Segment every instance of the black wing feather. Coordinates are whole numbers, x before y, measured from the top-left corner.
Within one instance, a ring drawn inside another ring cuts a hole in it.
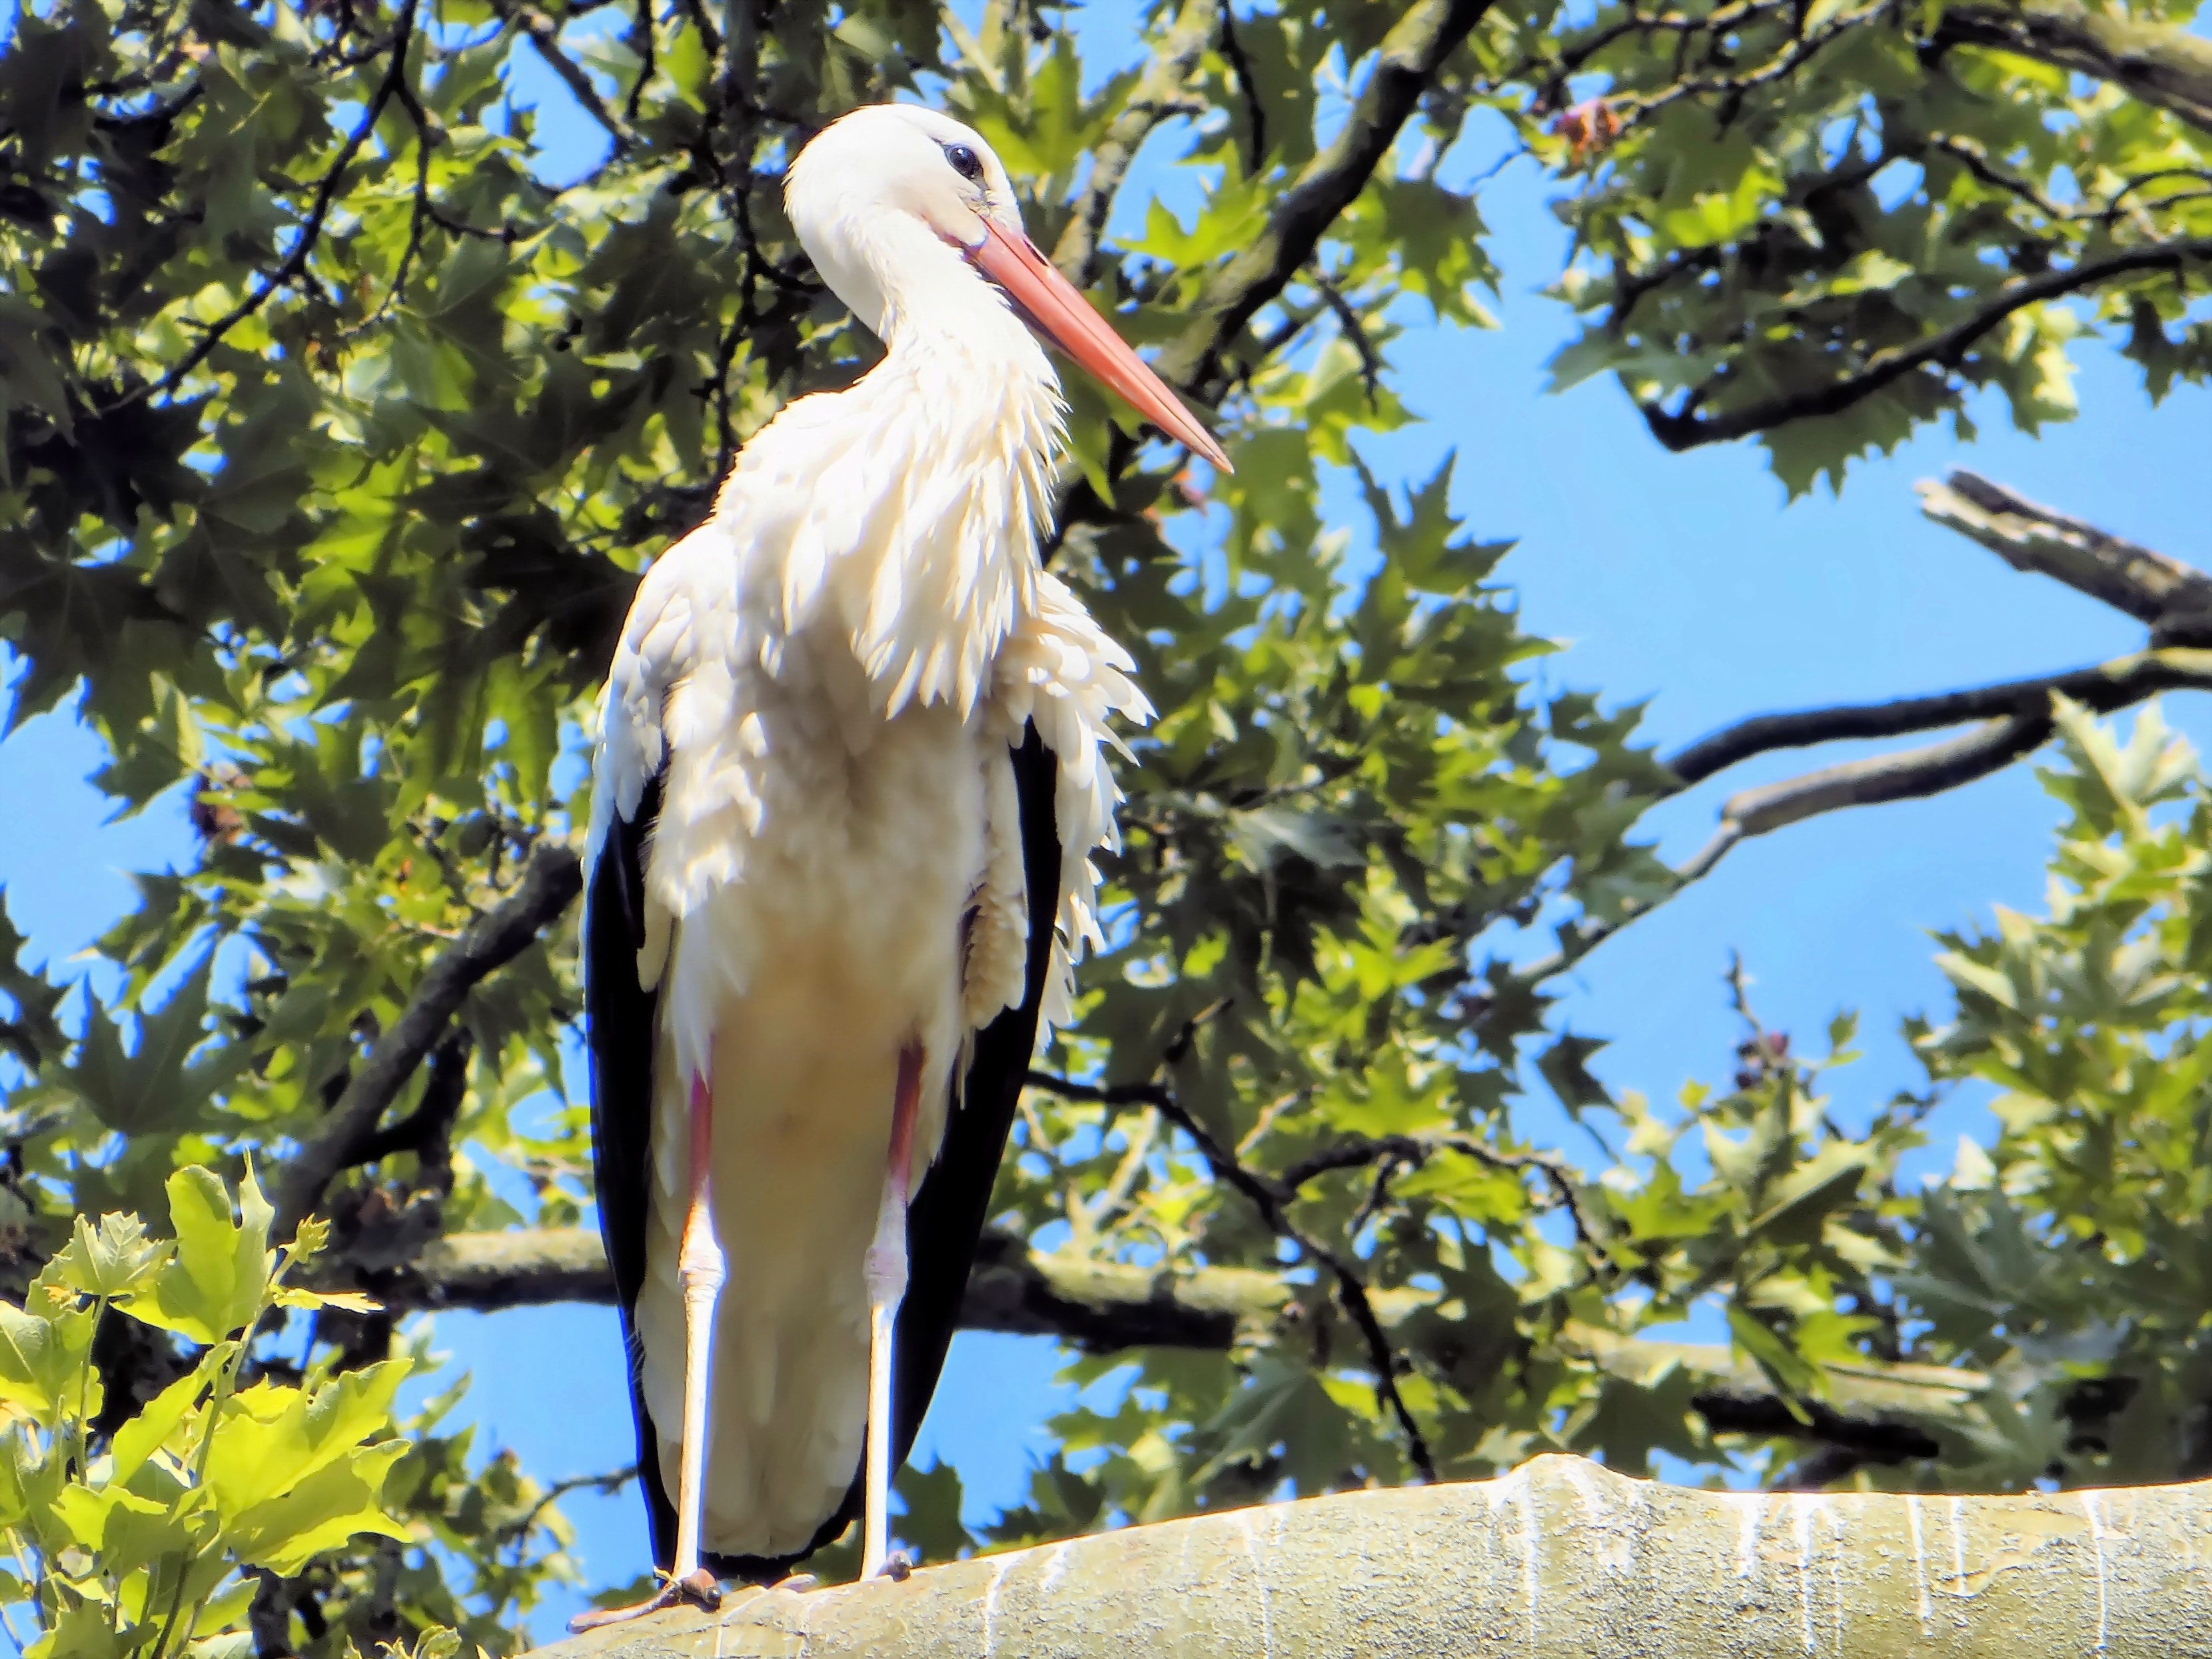
[[[635,1328],[635,1308],[645,1279],[658,996],[638,983],[636,957],[645,940],[644,874],[646,852],[660,811],[663,778],[657,775],[647,786],[635,816],[626,822],[617,813],[590,874],[582,945],[591,1083],[595,1195],[623,1331],[637,1443],[639,1481],[647,1505],[654,1560],[665,1571],[674,1559],[675,1509],[661,1478],[657,1435],[640,1388],[641,1351]]]
[[[976,1035],[963,1093],[952,1104],[939,1153],[908,1207],[909,1279],[896,1328],[892,1467],[904,1463],[930,1403],[951,1340],[1034,1048],[1049,966],[1062,858],[1055,809],[1058,762],[1030,726],[1013,757],[1030,918],[1024,998]],[[654,778],[632,821],[616,819],[592,874],[584,944],[596,1187],[600,1220],[623,1323],[638,1445],[638,1466],[658,1567],[668,1571],[674,1557],[676,1513],[660,1475],[657,1433],[640,1390],[634,1308],[644,1279],[657,996],[637,984],[636,952],[644,942],[644,856],[661,803],[661,779]],[[705,1556],[705,1564],[725,1578],[771,1583],[840,1534],[860,1514],[865,1500],[866,1449],[844,1499],[803,1551],[781,1558]]]

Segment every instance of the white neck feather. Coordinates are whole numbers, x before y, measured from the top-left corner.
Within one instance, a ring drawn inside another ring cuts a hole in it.
[[[917,219],[893,214],[851,228],[839,258],[818,261],[857,313],[886,341],[885,359],[848,391],[805,398],[786,408],[741,453],[716,505],[748,553],[744,580],[781,590],[781,630],[786,636],[831,624],[848,639],[886,715],[912,702],[951,703],[967,716],[990,689],[990,665],[1018,620],[1036,609],[1037,538],[1050,513],[1054,464],[1064,439],[1064,407],[1050,360],[996,289]]]

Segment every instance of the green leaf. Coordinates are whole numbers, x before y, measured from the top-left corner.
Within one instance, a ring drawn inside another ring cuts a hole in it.
[[[105,1609],[88,1601],[64,1603],[46,1635],[26,1650],[26,1659],[123,1659],[140,1646],[132,1632],[114,1630]]]
[[[195,1065],[189,1057],[208,1036],[205,1028],[214,956],[210,950],[156,1012],[140,1012],[137,1044],[126,1054],[118,1028],[102,1009],[92,1009],[77,1055],[70,1066],[49,1071],[48,1084],[78,1098],[107,1127],[131,1136],[178,1132],[204,1116],[213,1087],[236,1060],[222,1050]]]
[[[1726,1309],[1727,1322],[1733,1343],[1765,1372],[1780,1393],[1785,1407],[1802,1419],[1802,1408],[1795,1402],[1801,1399],[1820,1397],[1826,1391],[1820,1370],[1806,1361],[1790,1342],[1750,1313],[1731,1302]]]
[[[1538,1057],[1539,1072],[1569,1114],[1578,1116],[1589,1107],[1610,1105],[1612,1097],[1603,1085],[1588,1068],[1588,1061],[1607,1045],[1603,1041],[1564,1034]]]
[[[1768,1207],[1745,1227],[1746,1239],[1760,1238],[1780,1243],[1810,1243],[1820,1237],[1824,1222],[1832,1212],[1855,1200],[1867,1174],[1867,1157],[1863,1150],[1848,1145],[1834,1144],[1823,1147],[1814,1158],[1797,1166],[1770,1191]]]
[[[229,1363],[233,1352],[228,1343],[212,1350],[191,1372],[173,1382],[131,1419],[117,1429],[112,1440],[109,1481],[118,1486],[127,1486],[155,1450],[167,1446],[173,1451],[181,1449],[170,1444],[200,1393],[212,1383],[215,1369]]]
[[[148,1238],[143,1224],[136,1215],[112,1213],[101,1217],[96,1227],[83,1215],[76,1217],[70,1242],[54,1259],[54,1265],[66,1285],[88,1295],[111,1300],[128,1294],[155,1272],[168,1257],[171,1247],[166,1243]]]
[[[266,1240],[274,1210],[264,1198],[250,1164],[243,1173],[235,1220],[231,1195],[217,1176],[197,1165],[176,1171],[167,1182],[172,1225],[177,1236],[175,1255],[155,1278],[149,1294],[135,1294],[120,1305],[133,1316],[205,1345],[217,1343],[246,1328],[259,1316],[267,1297],[273,1258]]]
[[[23,1522],[30,1514],[33,1492],[43,1484],[40,1477],[46,1472],[27,1425],[11,1423],[0,1425],[0,1527],[12,1527]]]
[[[314,1557],[362,1535],[385,1536],[405,1541],[411,1536],[407,1528],[386,1512],[381,1498],[385,1480],[392,1465],[409,1450],[404,1441],[394,1440],[348,1453],[342,1461],[325,1464],[301,1480],[289,1481],[283,1492],[225,1519],[223,1541],[240,1559],[283,1575],[296,1574]]]
[[[961,1479],[953,1467],[938,1462],[927,1469],[910,1463],[901,1468],[895,1480],[902,1511],[895,1524],[898,1538],[918,1553],[920,1559],[938,1563],[953,1560],[973,1548],[975,1541],[960,1519],[963,1499]]]
[[[226,1522],[254,1512],[313,1474],[343,1464],[366,1440],[391,1430],[392,1399],[410,1365],[397,1359],[344,1374],[309,1393],[260,1383],[231,1398],[215,1431],[206,1465],[205,1483]]]
[[[65,1305],[58,1305],[47,1291],[61,1288],[43,1279],[34,1282],[24,1309],[0,1300],[0,1402],[50,1428],[78,1407],[94,1324],[91,1310],[77,1309],[74,1294],[64,1291]],[[99,1398],[96,1386],[89,1399],[94,1409]]]

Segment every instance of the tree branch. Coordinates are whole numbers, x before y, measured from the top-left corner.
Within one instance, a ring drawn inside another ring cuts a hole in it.
[[[1100,238],[1128,169],[1143,144],[1160,125],[1185,108],[1185,94],[1191,75],[1221,25],[1222,0],[1187,0],[1146,68],[1121,111],[1093,151],[1091,173],[1069,222],[1053,250],[1054,262],[1079,287],[1087,288],[1097,280],[1102,265]]]
[[[1673,884],[1649,900],[1627,902],[1608,921],[1572,922],[1560,929],[1560,948],[1513,975],[1522,986],[1536,986],[1567,970],[1604,941],[1705,878],[1741,842],[1828,811],[1937,794],[1977,780],[2033,750],[2050,736],[2055,722],[2046,714],[1993,720],[1965,735],[1904,752],[1850,762],[1741,793],[1723,805],[1720,828],[1697,855],[1673,872]]]
[[[2023,573],[2046,575],[2142,621],[2164,637],[2203,636],[2212,631],[2212,577],[2172,557],[2037,503],[1970,471],[1957,470],[1943,483],[1926,479],[1915,485],[1924,516],[1978,543]]]
[[[1994,772],[2040,745],[2053,731],[2053,699],[2062,696],[2097,714],[2109,714],[2170,690],[2211,690],[2212,575],[2030,501],[1972,473],[1954,471],[1948,483],[1918,484],[1926,515],[1996,550],[2018,570],[2051,577],[2153,626],[2153,649],[2067,672],[1923,696],[1751,717],[1692,743],[1664,763],[1676,779],[1669,796],[1759,754],[1835,741],[1891,737],[1979,721],[1977,730],[1906,751],[1850,762],[1741,793],[1723,803],[1717,832],[1665,890],[1603,921],[1573,921],[1560,929],[1559,949],[1513,975],[1521,986],[1535,986],[1566,970],[1606,939],[1702,878],[1742,841],[1830,811],[1941,793]]]
[[[2075,0],[2027,0],[2027,3],[1952,5],[1942,9],[1933,39],[1941,46],[1966,45],[1999,48],[2117,85],[2131,96],[2168,111],[2204,131],[2212,133],[2212,43],[2184,27],[2132,20],[2118,13],[2094,10]]]
[[[962,1328],[1050,1337],[1099,1354],[1148,1346],[1225,1351],[1245,1323],[1266,1324],[1280,1314],[1290,1292],[1278,1274],[1255,1269],[1211,1267],[1194,1272],[1169,1272],[1060,1254],[1033,1254],[1020,1241],[994,1229],[983,1234],[959,1318]],[[595,1230],[577,1227],[456,1233],[432,1242],[406,1269],[356,1275],[394,1311],[461,1308],[479,1311],[568,1303],[612,1304],[613,1286],[600,1237]],[[349,1270],[342,1261],[324,1270],[331,1283]],[[1404,1311],[1385,1297],[1389,1317]]]
[[[390,1310],[398,1312],[458,1309],[482,1311],[571,1303],[612,1304],[615,1289],[602,1242],[597,1229],[568,1227],[452,1233],[430,1242],[410,1265],[396,1272],[363,1273],[360,1278]],[[337,1283],[352,1265],[327,1257],[319,1266],[321,1273]]]
[[[2046,714],[1995,720],[1957,738],[1899,753],[1843,763],[1803,776],[1748,790],[1731,798],[1723,807],[1723,825],[1735,824],[1747,839],[1827,811],[1942,793],[1989,775],[2040,745],[2052,733],[2053,720]]]
[[[2194,262],[2212,262],[2212,238],[2182,240],[2124,251],[2094,260],[2021,279],[2000,287],[1988,304],[1953,325],[1912,343],[1883,349],[1869,356],[1859,372],[1822,386],[1778,395],[1712,416],[1696,413],[1697,392],[1676,411],[1652,403],[1638,404],[1654,435],[1670,450],[1678,452],[1747,436],[1801,419],[1838,414],[1917,369],[1929,367],[1955,368],[1978,341],[2010,316],[2032,305],[2065,296],[2117,277],[2143,270],[2178,268]]]
[[[1283,1316],[1294,1291],[1278,1272],[1217,1266],[1173,1272],[1029,1249],[1021,1241],[995,1230],[985,1232],[960,1313],[961,1329],[1048,1337],[1097,1355],[1151,1346],[1220,1352]],[[1871,1445],[1898,1431],[1890,1419],[1901,1415],[1923,1423],[1954,1415],[1990,1385],[1984,1374],[1937,1366],[1870,1362],[1829,1367],[1833,1422],[1826,1428],[1792,1417],[1755,1368],[1724,1346],[1640,1339],[1572,1322],[1561,1332],[1562,1346],[1580,1361],[1638,1384],[1674,1370],[1703,1379],[1717,1406],[1708,1419],[1716,1432],[1795,1433],[1823,1443]],[[325,1264],[319,1284],[366,1284],[393,1312],[442,1309],[485,1310],[563,1303],[612,1303],[612,1282],[596,1230],[564,1228],[454,1234],[432,1243],[408,1269],[342,1278],[343,1263]],[[1385,1290],[1368,1292],[1379,1324],[1392,1330],[1429,1304],[1419,1291]],[[1766,1427],[1787,1417],[1796,1428]]]
[[[1826,812],[1942,793],[1993,773],[2042,745],[2055,728],[2051,714],[2025,712],[1986,721],[1972,732],[1905,751],[1849,762],[1741,793],[1724,803],[1717,831],[1697,855],[1674,871],[1672,884],[1649,900],[1626,902],[1609,921],[1572,922],[1560,929],[1560,948],[1513,975],[1521,985],[1536,986],[1565,972],[1604,941],[1703,878],[1741,842]],[[1896,703],[1760,717],[1711,737],[1686,751],[1698,779],[1765,750],[1957,723],[1956,719],[1918,719],[1912,711],[1954,708],[1973,699],[2009,697],[2015,690],[2073,695],[2096,712],[2110,712],[2169,689],[2212,689],[2212,652],[2174,650],[2148,653],[2075,675]]]
[[[1345,126],[1276,201],[1264,231],[1207,283],[1198,305],[1199,319],[1162,352],[1154,367],[1170,383],[1192,391],[1213,376],[1220,351],[1261,309],[1279,295],[1310,258],[1328,230],[1364,189],[1443,64],[1487,11],[1491,0],[1418,0],[1385,37],[1370,78]]]
[[[1769,1391],[1729,1388],[1701,1390],[1690,1401],[1713,1432],[1752,1435],[1767,1438],[1806,1438],[1851,1457],[1853,1468],[1863,1464],[1892,1465],[1936,1457],[1942,1449],[1938,1440],[1916,1424],[1848,1415],[1820,1401],[1795,1402],[1796,1409]]]
[[[2212,650],[2171,647],[2136,653],[2109,662],[2058,674],[1881,703],[1842,706],[1755,716],[1696,741],[1664,763],[1686,788],[1759,754],[1842,740],[1880,738],[1993,719],[2032,720],[2047,715],[2054,695],[2065,696],[2099,714],[2110,713],[2170,690],[2212,690]]]
[[[398,1122],[371,1130],[349,1149],[345,1167],[365,1166],[401,1152],[413,1152],[428,1158],[433,1146],[445,1139],[465,1101],[469,1062],[473,1048],[472,1038],[464,1030],[449,1034],[431,1054],[429,1077],[416,1109]]]
[[[477,983],[522,952],[582,890],[578,856],[563,845],[540,842],[514,892],[477,921],[434,962],[406,1009],[379,1041],[367,1063],[354,1073],[339,1101],[303,1140],[280,1176],[273,1237],[287,1237],[316,1206],[332,1176],[356,1161],[355,1150],[374,1133],[381,1119]]]

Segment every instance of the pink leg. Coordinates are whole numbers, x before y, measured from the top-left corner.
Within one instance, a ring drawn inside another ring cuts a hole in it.
[[[699,1557],[708,1433],[708,1385],[715,1309],[727,1268],[713,1221],[710,1191],[712,1099],[707,1079],[694,1076],[690,1098],[690,1199],[679,1255],[679,1273],[685,1301],[685,1379],[678,1539],[673,1575],[679,1583],[699,1580],[712,1589],[714,1577],[702,1570]]]
[[[690,1195],[678,1262],[685,1301],[685,1381],[676,1553],[672,1573],[654,1597],[629,1607],[594,1611],[571,1619],[570,1630],[576,1632],[638,1617],[683,1601],[712,1609],[720,1604],[717,1577],[702,1565],[699,1558],[707,1433],[707,1387],[715,1304],[727,1271],[712,1218],[710,1184],[712,1096],[707,1079],[694,1075],[690,1097]]]
[[[900,1053],[886,1171],[875,1236],[865,1258],[864,1273],[871,1314],[870,1382],[861,1577],[864,1580],[884,1574],[903,1578],[907,1569],[903,1557],[894,1560],[888,1553],[888,1507],[891,1468],[891,1405],[894,1322],[908,1280],[906,1233],[909,1176],[921,1089],[923,1054],[920,1042],[908,1042]]]

